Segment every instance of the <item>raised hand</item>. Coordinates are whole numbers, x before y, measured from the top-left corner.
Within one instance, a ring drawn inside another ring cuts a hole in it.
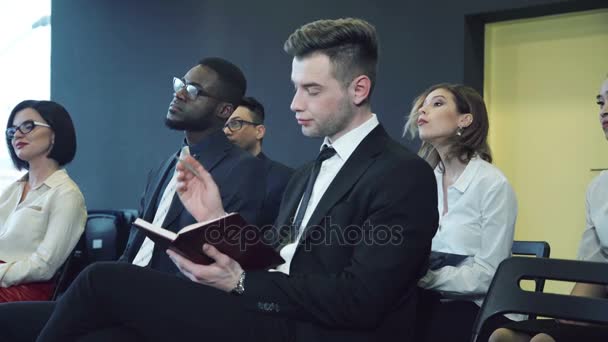
[[[186,156],[178,161],[176,168],[178,172],[177,177],[177,185],[176,190],[180,199],[184,206],[196,220],[200,222],[214,219],[226,214],[225,213],[218,188],[212,177],[197,160],[190,156]]]

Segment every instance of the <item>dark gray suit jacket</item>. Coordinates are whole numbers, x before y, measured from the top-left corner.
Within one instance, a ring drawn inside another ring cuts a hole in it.
[[[261,221],[263,225],[271,225],[275,222],[283,195],[286,186],[294,171],[294,170],[280,163],[270,159],[263,153],[259,153],[257,157],[259,159],[264,163],[264,171],[266,175],[266,195]]]
[[[192,154],[211,174],[219,188],[225,210],[229,212],[238,212],[249,222],[259,224],[264,199],[265,185],[264,165],[261,161],[234,145],[227,139],[222,131],[218,131],[205,138],[202,142],[190,148]],[[140,200],[139,217],[152,223],[158,204],[166,186],[174,172],[177,153],[163,162],[160,167],[150,172],[145,190]],[[173,199],[169,210],[162,226],[177,233],[184,226],[195,223],[195,219],[187,212],[176,194]],[[140,230],[132,227],[126,249],[121,257],[120,261],[132,262],[146,237]],[[150,266],[154,269],[166,272],[181,274],[163,250],[155,248]]]

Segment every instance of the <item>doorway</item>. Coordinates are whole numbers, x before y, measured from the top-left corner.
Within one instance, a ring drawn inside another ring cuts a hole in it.
[[[485,24],[484,77],[484,96],[490,117],[490,144],[496,164],[509,179],[517,195],[519,209],[515,235],[516,240],[544,240],[550,243],[553,257],[571,259],[576,257],[578,245],[585,226],[585,193],[587,185],[598,173],[596,169],[608,168],[608,145],[599,122],[599,108],[595,100],[601,83],[608,75],[608,9],[588,11]],[[570,286],[563,284],[547,284],[547,292],[570,292]]]

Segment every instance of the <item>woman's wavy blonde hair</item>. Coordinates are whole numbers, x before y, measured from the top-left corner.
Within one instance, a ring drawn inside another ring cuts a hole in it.
[[[455,157],[465,164],[476,155],[488,162],[492,162],[491,152],[487,140],[489,125],[487,110],[483,99],[477,91],[470,87],[460,84],[440,83],[432,86],[426,90],[415,99],[409,116],[404,128],[404,136],[409,133],[412,138],[416,137],[418,132],[417,120],[420,115],[419,110],[427,96],[433,91],[437,89],[445,89],[451,93],[456,104],[457,109],[459,114],[465,114],[470,113],[473,117],[472,123],[467,127],[463,129],[461,136],[455,135],[449,138],[448,142],[451,146],[446,157],[448,160]],[[440,157],[436,149],[429,143],[423,141],[418,154],[423,158],[434,168],[438,166],[443,169]]]

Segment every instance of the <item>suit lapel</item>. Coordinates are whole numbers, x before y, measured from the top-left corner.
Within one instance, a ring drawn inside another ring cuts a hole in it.
[[[171,176],[173,168],[173,160],[175,159],[176,153],[166,160],[158,170],[154,178],[150,180],[150,184],[153,186],[151,195],[144,199],[144,210],[142,216],[143,219],[149,222],[153,222],[156,211],[156,202],[157,204],[163,188],[164,180],[165,182],[167,176]],[[129,250],[128,260],[131,262],[134,258],[139,250],[145,238],[145,234],[140,230],[136,228],[135,233],[130,240],[129,244],[133,246]]]
[[[312,162],[300,169],[298,175],[294,175],[291,182],[288,185],[285,190],[285,194],[289,194],[281,204],[281,208],[275,221],[276,223],[276,228],[279,232],[279,236],[283,236],[293,223],[295,217],[296,211],[305,190],[306,184],[312,169],[314,162]]]
[[[222,131],[214,133],[208,137],[208,141],[205,141],[201,152],[193,154],[193,157],[202,164],[210,174],[218,163],[225,158],[232,145],[227,139]],[[182,214],[184,207],[180,200],[178,195],[175,193],[163,224],[164,228],[170,227],[178,217]],[[177,231],[182,227],[176,227]]]
[[[151,197],[148,198],[143,215],[143,219],[147,221],[152,222],[154,218],[156,211],[156,203],[158,203],[159,197],[163,189],[164,182],[167,178],[172,176],[173,166],[173,161],[178,154],[174,154],[164,162],[156,176],[152,184],[154,184],[154,189]]]
[[[307,228],[311,226],[318,226],[329,212],[335,205],[356,183],[374,161],[376,156],[381,153],[385,145],[382,140],[386,139],[387,135],[383,128],[379,125],[362,141],[340,170],[320,200],[307,223],[307,227],[300,241],[303,243],[312,230]]]

